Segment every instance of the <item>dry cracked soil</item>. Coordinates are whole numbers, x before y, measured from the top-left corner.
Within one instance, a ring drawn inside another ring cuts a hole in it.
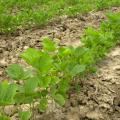
[[[107,55],[105,59],[101,61],[98,65],[99,71],[95,74],[89,75],[84,79],[86,80],[77,80],[75,81],[80,81],[76,84],[80,84],[80,92],[78,92],[74,91],[74,87],[70,91],[69,99],[67,101],[65,106],[61,108],[53,103],[51,104],[46,112],[46,113],[41,114],[35,111],[35,116],[34,120],[120,120],[120,44],[118,44],[115,48],[111,50],[111,52]],[[73,18],[73,17],[62,16],[57,20],[51,23],[43,28],[39,29],[34,29],[19,31],[17,35],[16,34],[10,35],[0,35],[0,81],[1,81],[8,78],[5,72],[6,67],[10,64],[15,63],[20,63],[24,65],[25,63],[19,57],[20,53],[29,47],[33,47],[39,49],[41,48],[41,43],[42,37],[47,36],[53,39],[53,40],[60,39],[61,41],[61,45],[72,45],[76,46],[80,44],[80,39],[84,31],[84,29],[88,27],[88,26],[92,26],[96,28],[99,27],[100,22],[104,21],[106,19],[105,14],[105,13],[110,10],[105,10],[101,11],[95,12],[94,11],[84,15],[78,15]],[[116,12],[120,12],[120,8],[118,7],[113,7],[110,11]],[[12,115],[12,120],[17,120],[16,114]],[[10,110],[9,106],[8,109]]]

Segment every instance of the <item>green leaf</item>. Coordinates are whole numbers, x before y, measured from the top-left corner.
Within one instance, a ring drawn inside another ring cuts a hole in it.
[[[21,55],[24,60],[29,64],[33,66],[35,68],[36,68],[41,72],[47,72],[51,67],[53,61],[50,55],[44,52],[41,52],[35,49],[31,48],[28,49]]]
[[[51,76],[51,81],[50,85],[55,85],[61,81],[59,77],[55,76]]]
[[[23,112],[19,112],[19,114],[20,120],[29,120],[32,114],[30,111],[21,111]]]
[[[0,120],[10,120],[10,118],[6,116],[1,115],[3,116],[1,116],[0,114]]]
[[[12,103],[14,102],[14,97],[16,94],[17,86],[14,84],[9,84],[9,86],[6,93],[4,100],[4,101]]]
[[[75,65],[73,69],[72,69],[70,73],[72,76],[76,76],[76,75],[81,73],[85,71],[86,66],[85,65],[81,65],[77,64],[78,65]]]
[[[65,103],[65,99],[61,94],[57,94],[53,96],[54,100],[60,105],[63,106]]]
[[[4,97],[7,92],[8,86],[8,82],[6,81],[2,81],[4,82],[0,83],[0,105],[1,105],[4,99]]]
[[[17,94],[16,94],[15,98],[14,96],[15,102],[15,103],[22,104],[31,104],[32,103],[34,99],[35,93],[33,94],[28,95],[21,93]]]
[[[24,75],[24,71],[22,67],[20,65],[16,64],[13,64],[9,66],[6,71],[9,76],[13,79],[16,80],[20,80]]]
[[[34,78],[31,78],[25,81],[24,90],[25,88],[25,94],[32,94],[35,90],[36,87],[37,89],[38,83],[38,79],[36,77],[32,77]]]
[[[49,76],[45,76],[43,77],[42,76],[38,77],[39,79],[39,87],[44,88],[50,87],[49,86],[51,82],[51,77]]]
[[[1,83],[0,84],[0,105],[7,105],[15,103],[14,102],[14,97],[16,93],[17,87],[15,84],[10,84],[6,81],[5,81]]]
[[[49,72],[47,71],[51,68],[53,61],[50,55],[46,53],[43,53],[40,58],[37,62],[35,66],[37,67],[35,68],[38,68],[40,72]]]
[[[45,112],[46,108],[47,110],[48,104],[47,98],[43,98],[40,100],[39,107],[39,111],[41,112]]]
[[[22,80],[26,80],[32,77],[33,77],[33,73],[35,72],[31,71],[33,70],[29,68],[29,69],[24,71],[24,76],[23,74]]]
[[[72,54],[72,51],[75,50],[71,47],[61,47],[60,46],[58,55],[64,57],[68,56],[68,55]]]
[[[59,93],[63,94],[61,95],[66,95],[66,94],[70,87],[70,81],[65,79],[63,79],[63,81],[62,79],[58,85],[60,87],[58,89]]]
[[[84,54],[80,59],[80,63],[87,65],[86,66],[94,64],[96,62],[95,58],[96,59],[95,57],[98,55],[96,50],[93,48],[91,49]]]
[[[26,51],[21,54],[21,57],[29,64],[33,66],[35,65],[36,61],[40,58],[41,54],[41,52],[33,48],[28,48]]]
[[[42,42],[43,46],[43,49],[49,51],[55,51],[57,46],[56,45],[53,41],[46,37],[46,38],[43,39],[43,44]]]
[[[76,48],[74,52],[74,56],[79,58],[83,56],[86,52],[88,49],[89,48],[81,47],[80,46]]]

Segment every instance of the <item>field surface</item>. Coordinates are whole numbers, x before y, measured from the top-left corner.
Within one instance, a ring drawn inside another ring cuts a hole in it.
[[[78,0],[37,0],[30,2],[27,0],[16,1],[16,0],[1,0],[0,3],[0,20],[0,77],[0,81],[5,80],[10,78],[6,74],[5,70],[10,64],[15,63],[19,63],[23,65],[23,66],[27,66],[25,62],[21,60],[19,56],[23,51],[30,47],[38,49],[42,49],[41,48],[42,37],[49,37],[55,41],[58,39],[60,40],[60,45],[63,46],[70,46],[68,45],[77,46],[81,44],[80,38],[84,35],[84,31],[87,27],[91,26],[95,28],[99,28],[101,22],[106,21],[106,13],[111,12],[116,13],[120,13],[120,4],[119,0],[106,0],[102,3],[97,0],[86,0],[82,1]],[[107,56],[97,64],[98,70],[96,74],[88,74],[84,79],[78,78],[73,82],[69,91],[69,98],[63,108],[50,101],[49,106],[45,113],[40,113],[35,108],[34,112],[35,116],[34,120],[120,120],[120,43],[114,48],[113,48]],[[15,108],[7,106],[5,112],[11,116],[11,120],[18,120],[17,114],[12,112]],[[22,106],[26,109],[26,104]],[[80,85],[76,88],[76,84]]]
[[[15,32],[16,30],[28,28],[36,27],[38,28],[44,25],[45,25],[55,18],[59,17],[57,16],[66,15],[73,16],[79,13],[79,14],[83,14],[88,12],[90,11],[94,11],[103,9],[108,8],[114,6],[118,6],[120,5],[120,1],[118,0],[78,0],[38,0],[31,1],[29,0],[5,0],[7,1],[1,0],[0,3],[0,33],[4,33]]]

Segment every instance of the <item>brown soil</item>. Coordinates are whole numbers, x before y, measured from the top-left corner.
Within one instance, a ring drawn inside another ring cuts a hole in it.
[[[61,108],[53,104],[52,103],[52,107],[49,108],[47,112],[41,115],[42,114],[37,114],[35,120],[120,120],[120,46],[118,46],[110,52],[108,55],[98,66],[99,66],[99,70],[97,74],[95,75],[91,75],[87,78],[86,79],[88,80],[81,80],[81,88],[80,92],[76,92],[75,93],[74,88],[70,91],[70,98],[67,102],[65,106]],[[47,26],[42,29],[29,30],[21,31],[18,35],[0,36],[0,80],[7,79],[6,75],[4,71],[7,66],[12,63],[20,63],[24,64],[24,63],[19,57],[19,56],[21,52],[29,47],[34,47],[40,49],[41,47],[40,42],[41,44],[41,37],[46,36],[50,36],[54,41],[56,38],[61,40],[61,44],[69,45],[73,45],[75,46],[79,44],[80,44],[80,38],[83,33],[84,29],[89,26],[98,27],[100,22],[106,19],[105,14],[107,10],[96,12],[91,12],[88,14],[81,16],[79,15],[73,18],[69,18],[66,16],[61,17],[58,21]],[[114,12],[120,12],[120,8],[112,8],[113,13]]]

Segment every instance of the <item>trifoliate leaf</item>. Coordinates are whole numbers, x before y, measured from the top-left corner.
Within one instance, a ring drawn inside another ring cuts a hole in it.
[[[61,94],[57,94],[53,96],[54,100],[60,105],[63,106],[65,103],[65,99]]]
[[[65,95],[68,90],[69,90],[70,86],[69,80],[66,80],[64,79],[60,81],[59,86],[59,90],[58,88],[59,92],[60,93],[63,95],[64,93]]]
[[[14,102],[14,97],[16,93],[17,87],[15,84],[9,84],[9,83],[5,81],[5,82],[0,83],[0,105],[7,105],[15,103]]]
[[[39,111],[41,112],[45,112],[46,108],[47,110],[48,104],[47,98],[43,98],[40,100],[39,107]]]
[[[60,47],[59,50],[59,56],[65,57],[66,56],[72,54],[72,52],[73,48],[67,47]]]
[[[72,70],[71,70],[70,74],[73,76],[74,76],[85,71],[85,67],[86,69],[85,65],[81,65],[77,64],[77,66],[76,64]]]
[[[32,77],[34,78],[31,78],[25,81],[25,85],[24,86],[25,92],[26,94],[30,94],[34,92],[35,91],[35,87],[36,89],[38,85],[38,79],[36,77]]]
[[[38,76],[39,80],[39,87],[44,88],[50,87],[49,86],[49,85],[51,82],[51,77],[47,76],[42,77],[41,75],[39,78]]]
[[[7,116],[0,115],[0,120],[9,120],[11,119]]]
[[[74,56],[76,57],[80,57],[79,58],[83,56],[88,49],[84,47],[80,47],[80,46],[76,48],[74,52]]]
[[[33,66],[35,65],[36,61],[38,61],[39,57],[40,59],[41,53],[40,51],[33,48],[28,48],[26,51],[21,54],[21,57],[29,64]]]
[[[27,49],[22,55],[21,55],[24,60],[29,64],[31,65],[35,68],[36,68],[41,72],[46,72],[51,68],[52,62],[53,61],[50,55],[44,52],[44,53],[32,48]]]
[[[33,94],[27,95],[23,93],[19,93],[21,94],[16,94],[14,98],[15,99],[15,103],[20,104],[31,104],[33,102],[35,93],[34,92],[34,96]]]
[[[51,76],[51,81],[50,85],[55,85],[60,82],[60,78],[56,76]]]
[[[9,66],[6,71],[9,76],[13,79],[16,80],[20,80],[24,75],[24,71],[22,67],[20,65],[16,64],[13,64]]]
[[[36,61],[35,67],[39,69],[40,72],[46,72],[51,68],[53,60],[52,59],[50,55],[46,53],[43,53],[39,59],[40,60]]]
[[[30,111],[21,111],[23,112],[19,112],[19,114],[20,120],[29,120],[32,114]]]
[[[43,49],[51,52],[51,51],[55,51],[56,49],[56,45],[53,41],[46,37],[46,38],[43,39]]]

